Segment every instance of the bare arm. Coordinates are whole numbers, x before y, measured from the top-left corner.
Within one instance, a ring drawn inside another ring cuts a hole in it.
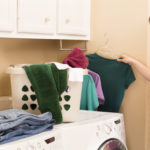
[[[117,58],[117,61],[126,63],[130,64],[130,65],[135,67],[138,72],[147,80],[150,81],[150,68],[149,68],[140,62],[135,59],[130,57],[126,55],[122,55],[118,60]]]

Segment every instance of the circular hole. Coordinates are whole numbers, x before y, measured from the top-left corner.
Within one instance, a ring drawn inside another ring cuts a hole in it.
[[[36,100],[36,95],[30,95],[31,100],[34,101]]]
[[[27,92],[28,91],[28,87],[25,85],[22,87],[22,91]]]
[[[33,86],[30,87],[30,88],[33,93],[34,91]]]
[[[70,108],[70,105],[69,104],[65,104],[64,107],[67,112]]]
[[[60,101],[62,101],[62,97],[60,95],[59,100]]]
[[[24,110],[28,110],[28,105],[27,104],[23,104],[22,109]]]
[[[35,110],[37,106],[36,104],[31,104],[30,107],[32,110]]]
[[[64,97],[65,101],[69,101],[71,97],[70,95],[65,95]]]
[[[24,101],[28,101],[28,96],[26,94],[22,96],[22,100]]]

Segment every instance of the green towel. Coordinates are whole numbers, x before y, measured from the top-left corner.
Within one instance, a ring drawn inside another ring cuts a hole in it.
[[[54,64],[40,64],[36,65],[24,66],[24,68],[29,79],[35,91],[37,98],[37,99],[39,106],[39,110],[43,113],[47,112],[51,112],[53,117],[56,121],[57,124],[62,123],[63,120],[61,110],[59,103],[59,100],[61,97],[62,92],[66,90],[67,86],[67,70],[58,70]]]

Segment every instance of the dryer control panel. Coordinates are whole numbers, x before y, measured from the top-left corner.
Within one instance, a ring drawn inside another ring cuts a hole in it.
[[[127,150],[125,144],[125,133],[124,122],[123,115],[119,114],[114,117],[112,114],[112,118],[102,120],[98,122],[93,125],[93,137],[91,143],[89,144],[89,148],[88,150],[94,149],[99,150],[103,150],[104,148],[105,143],[122,143],[122,145],[120,144],[118,144],[125,147],[125,148],[121,150]],[[111,148],[109,148],[107,149],[111,150]],[[110,141],[112,142],[109,142]],[[117,141],[119,142],[116,142]]]

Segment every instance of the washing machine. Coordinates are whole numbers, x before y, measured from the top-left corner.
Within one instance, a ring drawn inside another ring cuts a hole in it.
[[[63,125],[62,135],[64,147],[65,150],[127,150],[126,142],[125,137],[125,131],[123,114],[119,113],[100,112],[92,111],[81,111],[78,119],[75,123],[68,125],[70,126],[63,124],[62,127]]]
[[[57,125],[53,126],[55,128],[50,131],[43,132],[39,134],[12,142],[6,144],[0,145],[0,150],[127,150],[125,139],[125,133],[123,115],[120,113],[97,112],[95,111],[84,111],[80,110],[79,116],[76,122],[72,123],[64,123]]]

